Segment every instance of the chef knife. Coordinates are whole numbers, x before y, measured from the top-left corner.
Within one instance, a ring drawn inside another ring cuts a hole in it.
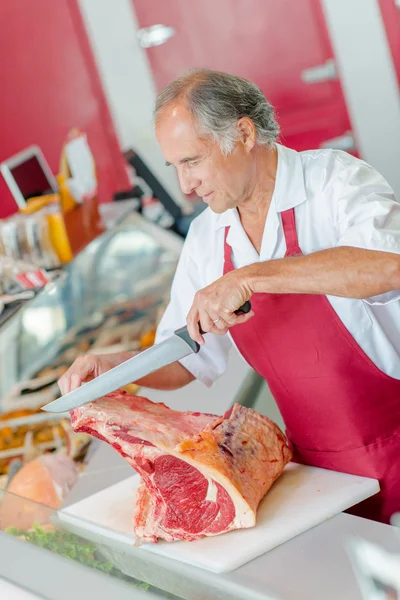
[[[194,353],[198,352],[200,348],[199,344],[190,337],[186,325],[174,332],[172,336],[131,358],[60,398],[49,403],[42,407],[42,410],[50,412],[65,412],[93,401],[127,385],[165,366]],[[251,304],[247,300],[235,313],[248,313],[251,309]],[[200,333],[204,333],[200,327]]]

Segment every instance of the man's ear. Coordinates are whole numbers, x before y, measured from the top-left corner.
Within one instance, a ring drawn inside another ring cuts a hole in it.
[[[246,117],[242,117],[237,123],[238,136],[239,140],[243,143],[247,151],[252,150],[256,142],[256,129],[254,123],[250,118]]]

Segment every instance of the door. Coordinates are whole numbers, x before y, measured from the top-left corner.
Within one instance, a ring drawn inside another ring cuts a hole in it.
[[[399,84],[400,86],[400,0],[379,0],[380,9],[388,40]]]
[[[161,89],[170,81],[189,68],[202,67],[225,71],[250,79],[257,83],[276,109],[282,130],[281,142],[299,150],[334,145],[352,151],[351,127],[340,84],[336,72],[332,50],[319,0],[225,0],[199,0],[191,2],[184,0],[132,0],[137,15],[141,43],[146,47],[149,61],[157,88]],[[173,28],[154,32],[148,28],[157,23]],[[164,40],[163,44],[151,46]]]
[[[1,124],[0,162],[32,144],[39,144],[54,173],[57,173],[62,145],[69,130],[75,126],[87,132],[89,144],[96,160],[99,182],[99,201],[110,201],[115,190],[128,188],[128,180],[123,159],[82,20],[77,0],[3,0],[0,4],[0,53],[2,64],[0,76],[1,100]],[[0,219],[16,211],[16,205],[4,181],[0,175]]]

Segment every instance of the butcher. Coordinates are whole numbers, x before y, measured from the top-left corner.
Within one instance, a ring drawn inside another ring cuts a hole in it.
[[[170,302],[157,330],[157,343],[173,333],[186,318],[190,336],[201,344],[201,350],[138,381],[140,385],[167,390],[179,388],[197,379],[209,386],[224,373],[232,345],[266,381],[285,421],[286,431],[295,459],[301,463],[379,479],[381,492],[352,509],[355,514],[387,523],[400,505],[400,207],[390,186],[379,172],[365,162],[339,150],[323,149],[298,152],[278,143],[279,129],[272,106],[255,83],[224,73],[198,69],[171,82],[158,97],[155,110],[156,135],[168,167],[176,171],[183,193],[199,195],[208,206],[194,221],[186,238],[172,286]],[[131,357],[129,353],[79,357],[59,382],[64,394]],[[249,299],[253,310],[245,315],[233,312]],[[213,334],[204,337],[199,331],[199,322],[203,331]]]

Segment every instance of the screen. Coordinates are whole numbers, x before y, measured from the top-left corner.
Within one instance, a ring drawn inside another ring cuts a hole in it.
[[[9,170],[10,171],[25,200],[37,196],[54,193],[52,186],[43,170],[41,165],[37,157],[33,156],[21,164]]]

